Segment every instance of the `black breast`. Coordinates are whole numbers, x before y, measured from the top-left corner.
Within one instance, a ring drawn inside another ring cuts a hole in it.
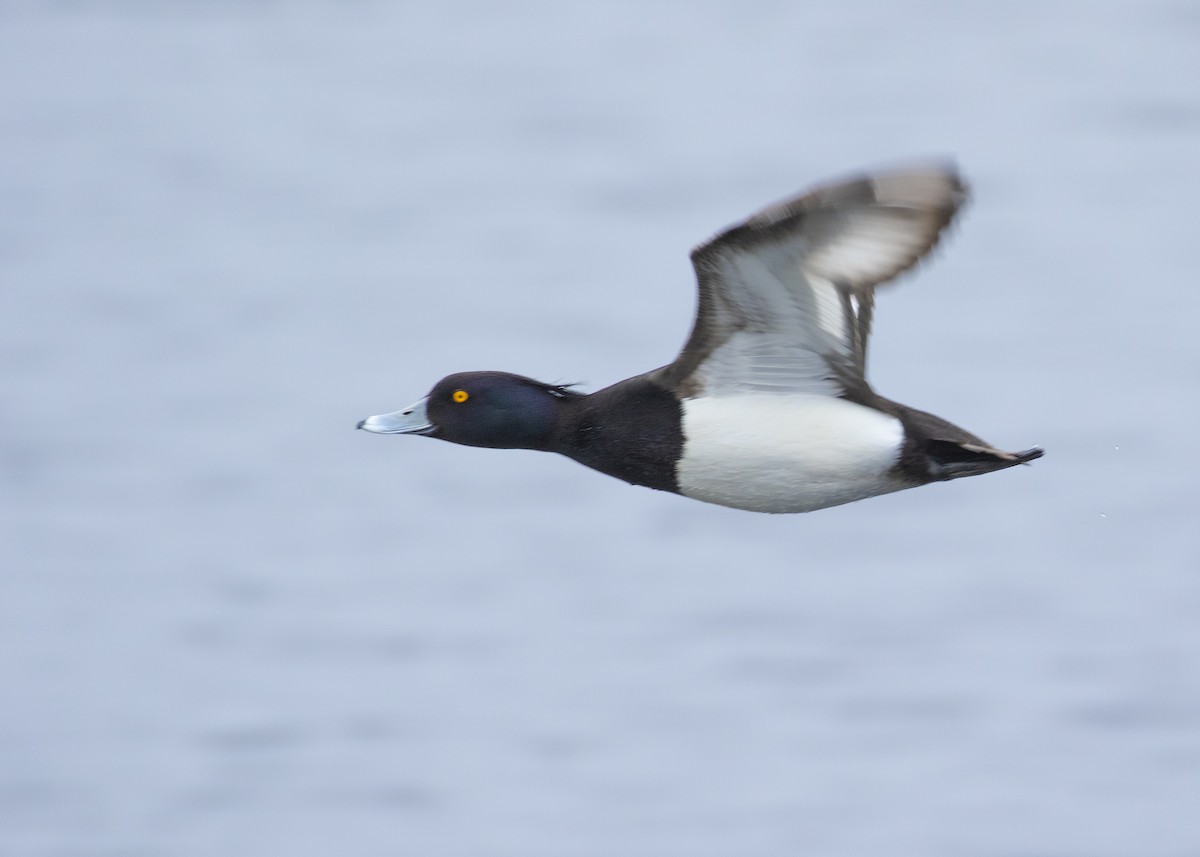
[[[682,455],[683,437],[681,427],[682,411],[680,401],[667,389],[641,376],[627,380],[571,402],[563,421],[553,449],[587,466],[630,483],[678,493],[676,464]]]

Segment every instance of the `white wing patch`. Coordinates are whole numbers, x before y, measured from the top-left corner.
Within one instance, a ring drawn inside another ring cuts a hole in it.
[[[834,379],[827,361],[793,336],[781,333],[768,334],[737,332],[716,349],[695,373],[703,384],[706,396],[733,396],[756,392],[771,393],[805,393],[837,397],[843,390]]]
[[[844,218],[841,230],[828,241],[807,256],[804,267],[814,275],[838,280],[853,286],[878,282],[896,269],[897,261],[920,253],[928,244],[929,228],[923,220],[929,216],[920,210],[879,208],[859,210]]]
[[[692,254],[701,290],[701,309],[685,350],[671,368],[679,367],[677,376],[666,374],[686,395],[725,396],[761,391],[840,395],[857,386],[865,387],[865,363],[875,287],[911,267],[932,248],[966,196],[966,188],[951,165],[931,165],[874,174],[824,186],[767,208],[695,249]]]
[[[850,348],[848,340],[848,321],[839,293],[833,283],[825,278],[810,274],[806,278],[816,305],[817,324],[833,338],[837,345],[843,346],[842,350],[848,353]],[[804,276],[802,272],[798,276]]]
[[[760,248],[752,253],[731,253],[720,260],[719,268],[729,299],[735,302],[744,326],[713,351],[695,373],[707,395],[734,395],[753,391],[811,393],[835,396],[843,391],[831,369],[830,360],[853,363],[853,347],[848,318],[838,290],[829,280],[804,274],[800,242],[791,242]]]

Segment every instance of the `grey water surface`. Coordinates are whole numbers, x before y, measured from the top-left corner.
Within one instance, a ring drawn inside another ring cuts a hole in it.
[[[1200,9],[1194,2],[644,3],[128,2],[0,2],[0,857],[401,855],[405,857],[909,857],[1181,857],[1200,854],[1200,557],[1197,222],[1200,170]],[[974,204],[930,265],[879,296],[870,375],[882,393],[949,418],[1006,448],[1047,447],[1037,465],[801,516],[756,516],[625,485],[548,454],[488,451],[353,431],[357,419],[406,405],[451,371],[498,368],[593,389],[670,361],[685,338],[695,300],[687,249],[758,206],[829,176],[923,155],[954,156],[974,183]]]

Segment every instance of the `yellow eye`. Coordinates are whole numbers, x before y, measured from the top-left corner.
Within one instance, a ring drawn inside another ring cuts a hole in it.
[[[459,389],[453,392],[451,397],[454,402],[459,403],[465,403],[469,398],[469,394],[464,390]]]

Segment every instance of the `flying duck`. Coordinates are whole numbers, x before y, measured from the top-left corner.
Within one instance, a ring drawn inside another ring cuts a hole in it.
[[[757,512],[798,514],[930,483],[989,473],[1038,459],[1041,448],[1006,453],[940,417],[892,401],[876,393],[864,377],[876,288],[916,265],[934,246],[969,194],[954,166],[939,164],[883,171],[826,184],[766,208],[694,249],[691,256],[699,287],[698,311],[689,339],[673,363],[589,394],[509,373],[484,371],[449,374],[409,408],[363,419],[357,427],[380,434],[417,434],[470,446],[554,451],[621,480],[707,502]]]

